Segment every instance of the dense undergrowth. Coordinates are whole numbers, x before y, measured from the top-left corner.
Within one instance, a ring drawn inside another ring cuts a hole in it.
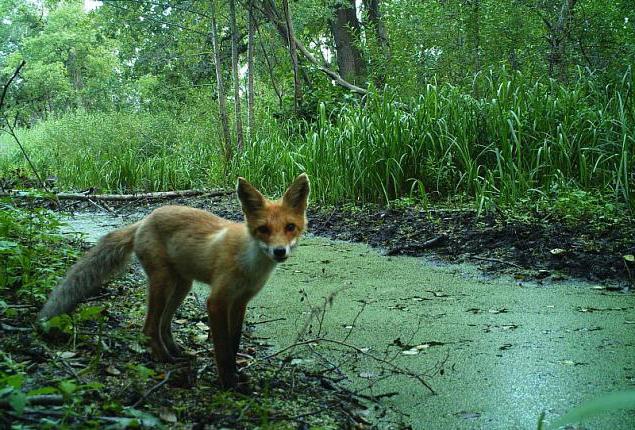
[[[0,200],[0,297],[13,297],[29,303],[39,303],[46,297],[57,281],[58,277],[62,275],[78,253],[71,243],[59,233],[60,222],[55,214],[51,211],[44,209],[23,210]],[[6,303],[0,298],[0,316],[5,311]]]
[[[563,190],[579,190],[590,195],[612,195],[612,203],[632,210],[635,205],[633,159],[635,155],[635,101],[633,95],[635,78],[629,69],[620,80],[610,84],[584,76],[567,86],[551,79],[531,80],[519,73],[477,74],[469,88],[433,83],[422,85],[418,99],[404,100],[389,92],[373,94],[356,103],[333,108],[320,104],[316,121],[280,121],[262,113],[254,137],[227,167],[222,159],[217,121],[212,113],[184,109],[176,113],[71,113],[39,124],[20,134],[39,171],[58,178],[60,188],[97,188],[110,191],[179,189],[195,187],[229,186],[237,175],[244,175],[269,192],[279,191],[298,171],[306,171],[312,178],[314,197],[323,202],[364,201],[389,201],[408,196],[425,201],[465,195],[478,207],[511,204],[522,199],[547,199]],[[25,166],[18,151],[1,156],[0,169],[5,176],[17,166]]]

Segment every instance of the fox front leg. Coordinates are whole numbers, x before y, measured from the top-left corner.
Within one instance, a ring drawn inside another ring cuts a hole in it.
[[[207,306],[211,332],[220,384],[225,389],[232,389],[236,387],[238,382],[233,342],[230,337],[229,326],[229,308],[228,303],[224,300],[210,296],[207,302]]]

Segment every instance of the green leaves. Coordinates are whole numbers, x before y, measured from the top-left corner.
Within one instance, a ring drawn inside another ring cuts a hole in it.
[[[65,244],[58,230],[60,223],[52,212],[40,209],[22,210],[0,200],[0,291],[7,289],[13,289],[17,296],[29,302],[37,302],[44,299],[57,280],[61,276],[77,253],[73,248]]]
[[[0,400],[6,400],[13,409],[18,415],[22,413],[26,403],[26,395],[21,390],[26,378],[22,373],[9,374],[9,375],[0,372]]]

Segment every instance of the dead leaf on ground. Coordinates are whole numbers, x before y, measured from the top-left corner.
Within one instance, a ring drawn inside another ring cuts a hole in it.
[[[122,372],[115,367],[111,365],[104,370],[110,375],[115,376],[120,376]]]
[[[209,329],[208,325],[202,322],[197,322],[195,326],[199,329],[204,331],[208,331]]]
[[[69,351],[65,351],[63,352],[59,352],[58,351],[57,356],[63,359],[69,359],[74,357],[78,355],[77,354],[76,352]]]
[[[159,417],[164,421],[170,423],[177,423],[177,418],[175,414],[173,412],[166,408],[161,408],[160,412],[159,413]]]
[[[456,417],[466,419],[475,419],[480,418],[481,414],[477,412],[475,412],[462,411],[454,414]]]

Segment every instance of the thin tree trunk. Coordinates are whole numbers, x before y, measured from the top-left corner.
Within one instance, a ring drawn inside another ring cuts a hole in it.
[[[255,36],[255,21],[253,4],[253,0],[249,0],[248,21],[248,55],[247,59],[248,65],[248,97],[247,101],[248,105],[248,116],[247,120],[248,130],[248,138],[250,142],[253,140],[254,132],[254,63],[254,54],[255,46],[254,48]]]
[[[231,138],[226,105],[226,96],[222,73],[222,66],[221,61],[220,48],[218,44],[216,19],[215,0],[211,0],[211,38],[214,54],[218,101],[219,107],[219,116],[223,133],[225,160],[228,164],[231,160],[233,155]]]
[[[384,25],[380,7],[380,0],[365,0],[369,20],[373,24],[376,38],[387,60],[391,58],[391,52],[387,32]]]
[[[280,89],[279,89],[274,75],[273,66],[270,60],[264,45],[262,35],[258,26],[256,24],[256,29],[258,33],[259,37],[259,41],[263,55],[265,59],[269,73],[273,89],[277,96],[279,101],[279,106],[281,110],[283,106],[283,95]],[[274,61],[275,59],[275,52],[274,54]]]
[[[566,73],[567,65],[565,60],[566,48],[566,41],[569,34],[571,21],[573,17],[574,10],[577,0],[564,0],[557,20],[555,24],[544,18],[543,19],[549,31],[547,38],[550,46],[550,51],[548,57],[548,72],[550,77],[557,77],[561,80],[566,79]]]
[[[232,74],[234,91],[235,113],[235,120],[237,144],[237,150],[239,154],[243,151],[243,135],[242,118],[240,94],[240,85],[238,73],[238,34],[236,21],[235,0],[229,0],[230,20],[231,41],[232,63]]]
[[[287,40],[289,48],[289,51],[293,68],[294,78],[294,109],[297,115],[300,111],[303,97],[299,71],[298,61],[295,36],[292,19],[291,12],[289,7],[288,0],[282,0],[283,9],[287,32]]]
[[[364,0],[365,7],[367,11],[369,20],[372,25],[375,35],[375,37],[383,55],[383,61],[377,62],[370,59],[373,73],[375,76],[375,84],[380,88],[384,86],[385,82],[385,67],[383,63],[390,61],[392,55],[386,30],[383,21],[380,8],[380,0]]]
[[[360,25],[356,15],[355,0],[346,0],[337,6],[335,10],[335,17],[331,24],[331,28],[335,43],[339,73],[346,80],[355,83],[363,81],[365,73],[365,65],[362,58],[362,54],[355,44],[355,36],[359,35]]]
[[[472,45],[474,70],[476,72],[480,71],[481,65],[481,37],[480,33],[481,17],[481,7],[480,0],[472,0],[471,5],[471,15],[470,19]]]

